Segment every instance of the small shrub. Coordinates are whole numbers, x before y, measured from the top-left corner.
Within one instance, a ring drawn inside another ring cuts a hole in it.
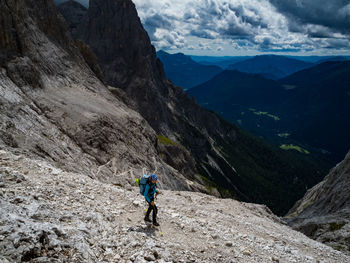
[[[333,222],[329,224],[329,230],[333,232],[334,231],[340,230],[346,223],[344,222],[339,223]]]
[[[331,247],[333,247],[333,249],[343,252],[341,251],[344,251],[344,247],[341,245],[335,245]]]
[[[174,142],[170,139],[162,135],[157,135],[157,137],[160,143],[164,144],[165,145],[172,145],[176,146],[178,144]]]

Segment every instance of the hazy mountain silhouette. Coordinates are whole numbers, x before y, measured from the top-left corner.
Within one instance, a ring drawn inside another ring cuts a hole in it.
[[[282,56],[272,55],[263,55],[261,56],[257,56],[253,58],[231,65],[228,69],[233,70],[237,70],[241,72],[256,74],[259,74],[267,78],[272,79],[279,79],[301,70],[309,67],[314,64]]]
[[[162,61],[166,75],[175,85],[183,87],[184,89],[188,89],[200,84],[210,79],[214,76],[222,71],[222,69],[216,66],[212,66],[202,65],[194,61],[192,58],[181,53],[174,54],[170,54],[163,51],[157,51],[157,57]]]

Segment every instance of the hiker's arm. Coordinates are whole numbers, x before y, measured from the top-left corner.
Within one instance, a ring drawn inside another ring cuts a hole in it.
[[[156,183],[155,186],[154,191],[156,195],[160,194],[160,191],[159,191]]]
[[[149,184],[146,184],[144,194],[144,196],[147,202],[150,203],[151,201],[148,195],[150,188]]]

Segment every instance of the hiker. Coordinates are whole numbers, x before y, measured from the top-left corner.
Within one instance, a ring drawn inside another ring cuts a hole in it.
[[[147,222],[152,222],[149,217],[152,210],[153,210],[152,218],[153,220],[153,225],[155,226],[159,226],[158,222],[157,221],[157,214],[158,210],[154,202],[155,196],[156,195],[158,195],[160,193],[158,189],[157,191],[156,184],[156,183],[158,179],[157,175],[154,174],[149,177],[148,182],[145,187],[144,194],[144,196],[149,206],[144,219]]]

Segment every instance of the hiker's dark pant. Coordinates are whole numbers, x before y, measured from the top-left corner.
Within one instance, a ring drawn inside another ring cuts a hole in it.
[[[146,217],[148,218],[152,210],[153,210],[153,212],[152,216],[153,222],[156,222],[157,218],[157,214],[158,210],[155,204],[154,205],[153,207],[150,202],[149,205],[148,209],[146,213]],[[154,201],[152,198],[151,202]]]

